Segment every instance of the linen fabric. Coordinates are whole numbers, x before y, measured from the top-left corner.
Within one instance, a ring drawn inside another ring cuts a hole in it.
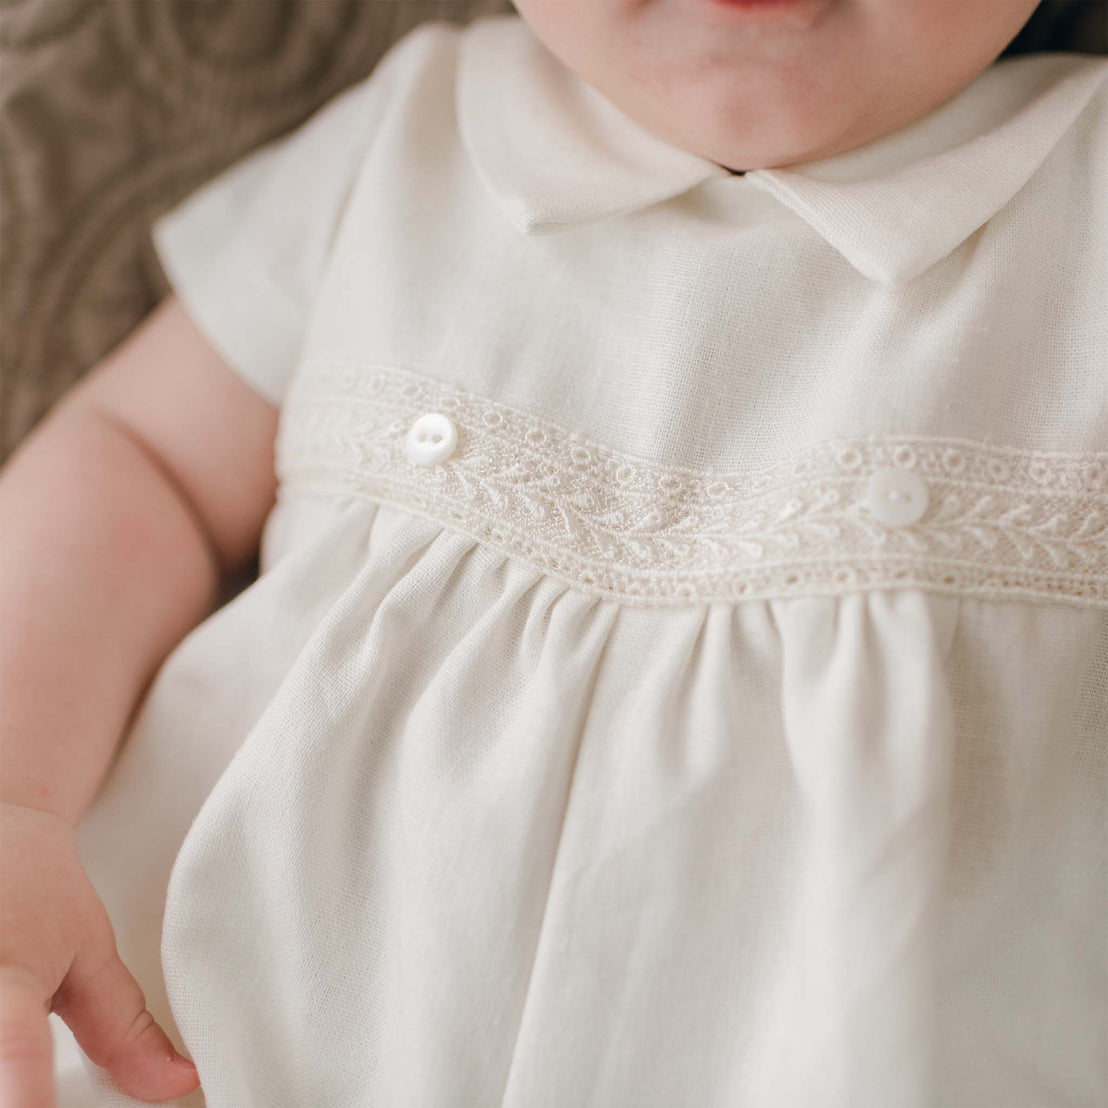
[[[277,503],[265,524],[259,580],[189,634],[161,667],[78,838],[149,1007],[197,1064],[203,1088],[183,1105],[248,1106],[913,1108],[1108,1105],[1108,359],[1108,62],[1060,54],[1001,60],[927,118],[870,145],[817,163],[737,174],[656,139],[559,64],[515,16],[415,30],[375,70],[292,133],[225,171],[157,223],[153,239],[175,291],[229,364],[280,410]],[[439,465],[414,463],[405,436],[427,411],[450,419],[459,444]],[[134,1105],[89,1063],[93,1104]]]

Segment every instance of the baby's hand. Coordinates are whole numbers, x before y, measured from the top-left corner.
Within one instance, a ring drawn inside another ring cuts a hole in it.
[[[199,1085],[195,1067],[175,1051],[169,1039],[146,1009],[142,990],[117,955],[112,924],[80,861],[71,825],[57,815],[16,804],[0,802],[0,1108],[55,1108],[50,1010],[64,1019],[88,1057],[109,1071],[118,1085],[143,1100],[167,1100],[186,1095]]]

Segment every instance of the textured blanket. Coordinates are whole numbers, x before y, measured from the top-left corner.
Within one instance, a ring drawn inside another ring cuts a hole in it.
[[[183,196],[246,152],[297,125],[328,99],[369,72],[388,47],[416,24],[431,19],[466,20],[512,8],[506,0],[0,0],[0,463],[68,385],[119,342],[169,290],[149,241],[149,224]]]

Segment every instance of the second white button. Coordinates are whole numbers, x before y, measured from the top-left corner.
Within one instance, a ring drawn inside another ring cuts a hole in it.
[[[914,471],[892,467],[876,469],[868,483],[866,493],[868,510],[881,522],[892,527],[906,526],[917,522],[922,516],[928,505],[929,497],[925,481]]]
[[[457,431],[453,421],[440,413],[426,413],[418,418],[412,425],[406,438],[406,449],[409,459],[418,465],[431,466],[440,463],[452,454],[457,444]]]

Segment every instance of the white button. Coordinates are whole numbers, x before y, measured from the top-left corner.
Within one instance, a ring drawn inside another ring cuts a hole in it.
[[[915,471],[898,468],[887,467],[878,469],[871,476],[866,491],[867,505],[871,514],[884,524],[894,527],[909,525],[919,520],[927,508],[929,498],[926,483]]]
[[[457,432],[454,423],[447,417],[439,413],[426,413],[418,418],[411,427],[406,438],[406,448],[408,456],[414,463],[425,466],[433,466],[443,461],[453,453],[457,442]]]

